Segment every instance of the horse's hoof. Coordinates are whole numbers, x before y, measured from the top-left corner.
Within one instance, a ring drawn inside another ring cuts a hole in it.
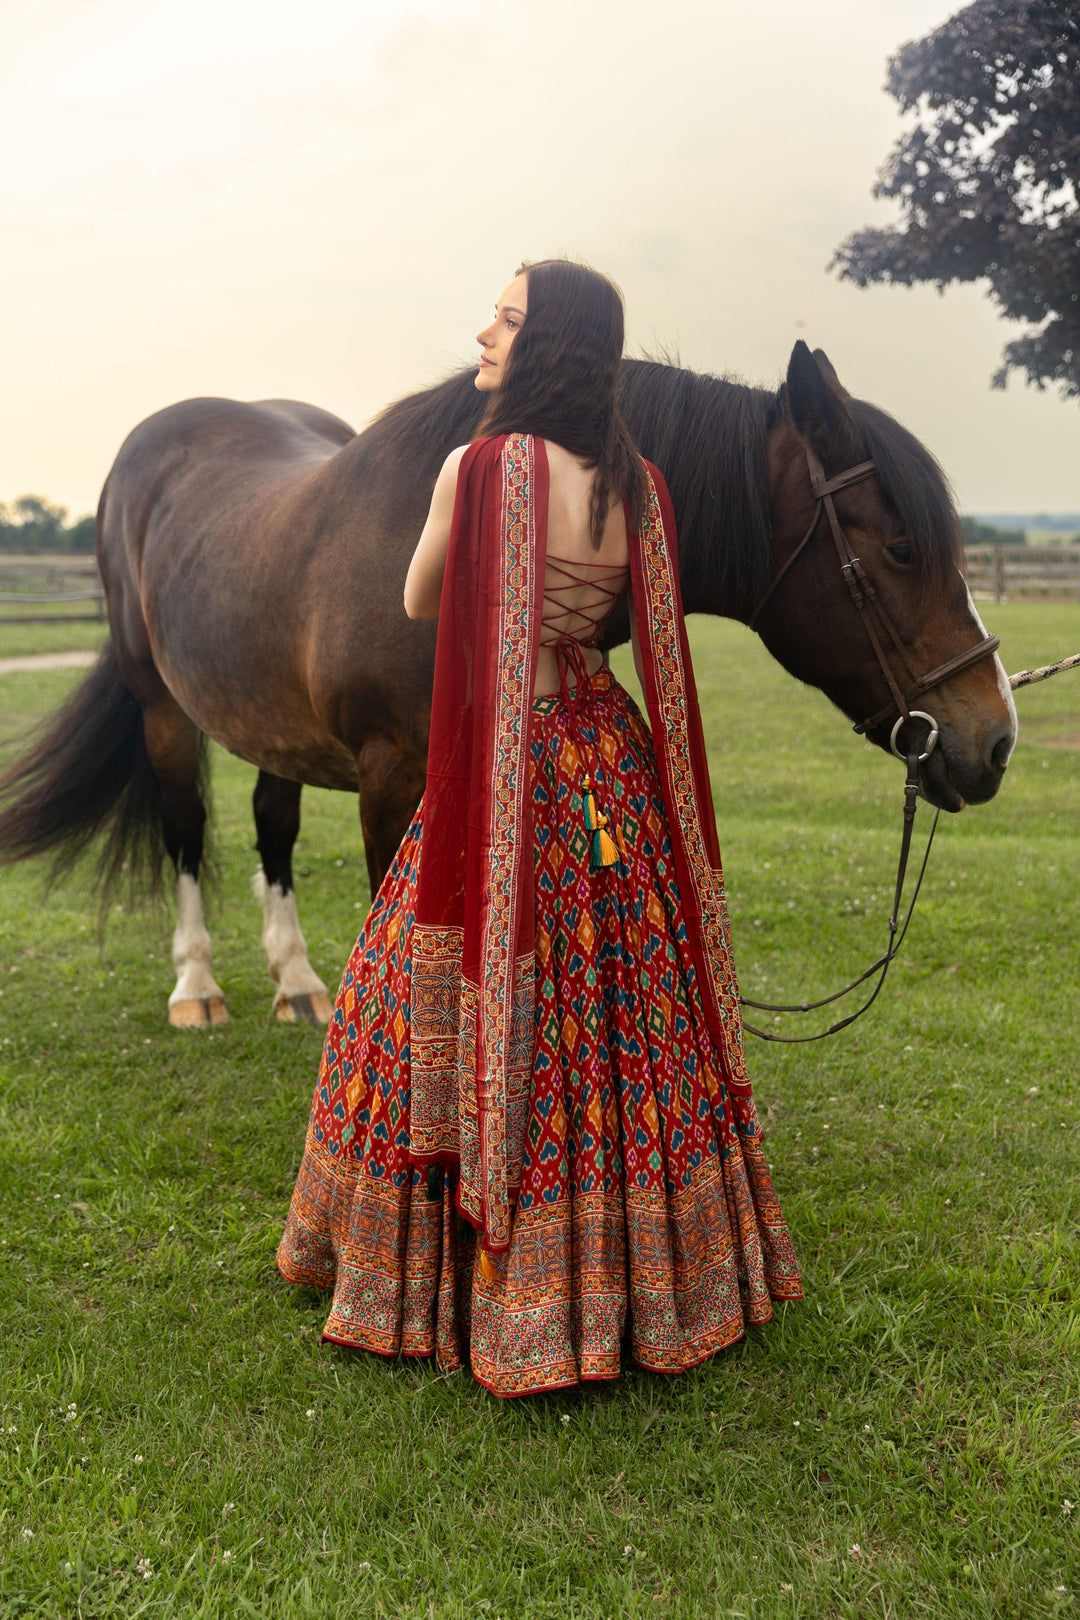
[[[311,993],[297,993],[275,1002],[274,1010],[276,1018],[280,1021],[294,1023],[298,1022],[325,1026],[329,1021],[332,1009],[327,994],[320,992]]]
[[[229,1014],[224,1001],[216,997],[181,1000],[169,1006],[169,1022],[174,1028],[201,1029],[229,1022]]]

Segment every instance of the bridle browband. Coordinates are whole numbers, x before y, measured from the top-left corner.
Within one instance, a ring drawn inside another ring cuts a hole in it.
[[[873,584],[851,546],[835,510],[834,494],[875,474],[874,460],[864,461],[827,480],[818,456],[806,445],[805,454],[815,506],[813,518],[801,540],[774,577],[747,620],[750,630],[756,630],[761,614],[779,586],[813,539],[824,509],[839,558],[841,571],[891,695],[891,701],[852,728],[858,734],[870,732],[894,714],[898,716],[890,734],[890,751],[907,762],[901,847],[889,926],[889,944],[883,956],[843,990],[813,1003],[767,1004],[740,997],[741,1005],[775,1013],[812,1011],[835,1002],[877,974],[879,979],[868,999],[855,1012],[825,1030],[809,1036],[783,1036],[745,1024],[746,1031],[775,1042],[800,1043],[824,1038],[848,1026],[873,1004],[881,990],[890,965],[905,937],[924,875],[940,812],[936,813],[913,894],[901,928],[899,918],[916,808],[919,766],[933,751],[941,730],[933,715],[910,706],[919,696],[996,651],[1001,638],[987,635],[973,646],[925,675],[919,675],[899,632],[881,602]],[[928,722],[930,729],[921,749],[914,740],[903,755],[896,743],[904,723],[917,718]],[[886,655],[884,641],[888,639],[907,674],[899,680]]]

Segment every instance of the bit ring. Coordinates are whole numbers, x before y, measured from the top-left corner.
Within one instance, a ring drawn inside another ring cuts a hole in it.
[[[926,760],[935,748],[940,734],[940,729],[934,717],[925,711],[911,709],[908,716],[900,716],[893,727],[890,736],[890,750],[898,759],[905,760],[906,756],[901,754],[896,744],[897,735],[908,718],[924,718],[929,722],[931,729],[926,741],[925,749],[918,757],[920,763]]]

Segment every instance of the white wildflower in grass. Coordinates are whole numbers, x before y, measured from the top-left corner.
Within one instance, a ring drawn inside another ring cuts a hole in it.
[[[635,1550],[632,1544],[625,1544],[623,1551],[623,1556],[628,1557],[632,1556]]]
[[[1074,1503],[1068,1499],[1063,1499],[1062,1506],[1062,1514],[1065,1518],[1071,1516],[1074,1508]]]
[[[35,1532],[29,1527],[23,1527],[21,1531],[21,1535],[24,1540],[29,1541],[33,1539]]]
[[[136,1573],[144,1579],[150,1579],[153,1574],[152,1566],[149,1560],[145,1556],[140,1554],[136,1562]]]
[[[802,1427],[801,1426],[800,1420],[793,1420],[793,1426],[796,1428]]]
[[[362,1561],[357,1567],[360,1572],[370,1572],[371,1568],[370,1562],[366,1561]]]
[[[309,1422],[314,1422],[316,1415],[315,1409],[307,1409],[305,1416]]]
[[[570,1423],[570,1414],[564,1412],[561,1416],[560,1422],[565,1426]]]
[[[853,1559],[858,1559],[861,1555],[861,1549],[860,1544],[856,1543],[849,1548],[849,1556]]]
[[[76,1403],[70,1403],[62,1414],[64,1422],[78,1421],[78,1416],[77,1407]]]
[[[141,1464],[144,1460],[143,1454],[136,1454],[133,1459],[135,1464]]]
[[[231,1550],[224,1550],[221,1554],[221,1561],[223,1565],[227,1564],[232,1561],[233,1554]]]
[[[236,1505],[235,1502],[229,1501],[224,1504],[223,1510],[223,1514],[227,1515],[233,1511]]]
[[[864,1432],[867,1433],[873,1432],[871,1430],[871,1426],[869,1423],[865,1423],[863,1427]]]
[[[785,1594],[789,1594],[793,1592],[793,1583],[782,1582],[780,1585],[780,1591]]]

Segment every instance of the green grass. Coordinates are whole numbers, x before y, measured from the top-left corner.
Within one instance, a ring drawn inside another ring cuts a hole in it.
[[[59,650],[98,651],[107,637],[107,626],[94,621],[71,624],[0,624],[0,659],[55,652]]]
[[[502,1405],[462,1376],[318,1346],[326,1300],[280,1283],[272,1262],[299,1157],[320,1043],[317,1031],[274,1026],[250,889],[252,771],[218,753],[214,762],[221,891],[212,916],[218,970],[235,1022],[210,1037],[167,1029],[168,918],[114,911],[99,947],[92,898],[75,879],[43,898],[40,870],[6,870],[0,919],[0,1322],[0,1616],[520,1616],[583,1620],[607,1616],[1028,1617],[1074,1614],[1080,1585],[1080,1273],[1077,1106],[1080,674],[1017,695],[1025,733],[997,802],[943,821],[916,922],[880,1003],[856,1029],[815,1047],[749,1045],[777,1185],[802,1261],[807,1300],[699,1370],[674,1381],[628,1369],[616,1385]],[[776,1000],[833,989],[880,951],[899,827],[901,767],[863,745],[819,696],[796,686],[737,625],[696,623],[693,634],[743,988]],[[313,960],[329,980],[340,970],[366,901],[355,803],[313,790],[305,794],[299,902]],[[1080,648],[1080,607],[1007,605],[991,612],[1012,670]],[[0,735],[53,707],[74,678],[67,672],[0,679]]]

